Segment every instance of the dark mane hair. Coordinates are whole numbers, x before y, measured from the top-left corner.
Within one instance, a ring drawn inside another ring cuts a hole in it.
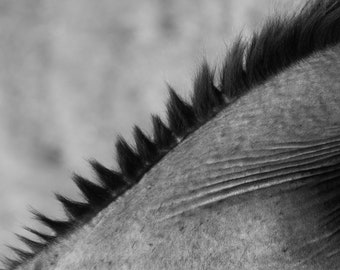
[[[147,136],[137,125],[134,130],[135,147],[131,146],[122,137],[117,138],[116,147],[119,170],[115,171],[105,167],[95,160],[89,162],[97,176],[98,184],[77,175],[73,175],[73,180],[80,190],[85,202],[78,202],[56,193],[56,198],[63,206],[68,218],[64,220],[56,220],[36,211],[32,211],[35,218],[54,231],[53,235],[44,234],[31,228],[24,228],[38,237],[41,241],[34,241],[18,234],[18,238],[30,248],[31,252],[10,247],[17,255],[15,259],[3,258],[6,269],[14,269],[32,258],[49,245],[58,241],[75,229],[89,221],[99,212],[118,198],[142,179],[143,175],[189,134],[211,119],[219,112],[255,86],[262,83],[298,61],[314,53],[335,45],[340,42],[340,0],[314,0],[307,3],[298,13],[282,18],[273,18],[268,20],[260,31],[254,34],[250,40],[245,41],[240,38],[236,40],[227,53],[220,74],[216,75],[205,61],[195,78],[192,97],[190,102],[185,101],[177,95],[173,89],[169,86],[169,100],[167,104],[167,125],[157,116],[152,116],[153,128],[152,136]],[[217,77],[218,83],[213,83]]]

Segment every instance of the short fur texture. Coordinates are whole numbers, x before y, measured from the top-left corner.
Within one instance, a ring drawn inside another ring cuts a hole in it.
[[[157,116],[152,116],[153,128],[153,136],[148,136],[138,127],[134,128],[135,147],[131,146],[121,137],[117,138],[116,147],[119,170],[115,171],[105,167],[95,160],[90,161],[91,166],[96,174],[98,183],[90,181],[78,175],[73,175],[73,180],[80,190],[84,198],[84,202],[77,202],[56,193],[56,198],[63,206],[67,215],[68,220],[58,220],[52,219],[36,211],[32,211],[35,218],[54,231],[54,235],[47,235],[30,228],[24,228],[38,237],[41,241],[34,241],[23,236],[17,235],[19,239],[29,247],[30,252],[10,247],[17,255],[15,259],[3,258],[6,269],[14,269],[32,258],[49,245],[59,240],[76,228],[87,222],[126,191],[138,183],[146,172],[190,133],[211,119],[224,108],[255,86],[262,83],[298,61],[316,52],[323,50],[340,42],[340,0],[316,0],[308,3],[300,12],[289,17],[269,19],[260,32],[254,34],[250,41],[244,41],[240,38],[236,40],[226,55],[222,69],[220,73],[218,85],[214,84],[215,74],[204,61],[195,79],[193,93],[190,104],[179,97],[173,89],[169,87],[170,98],[167,105],[167,125]]]

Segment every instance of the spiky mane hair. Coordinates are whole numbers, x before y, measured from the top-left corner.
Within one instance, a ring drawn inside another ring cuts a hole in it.
[[[307,3],[298,13],[282,18],[269,19],[260,31],[255,33],[248,41],[238,38],[228,51],[219,75],[215,75],[205,61],[201,67],[194,81],[193,94],[190,102],[185,101],[177,95],[173,89],[169,87],[170,98],[167,104],[167,125],[157,116],[152,116],[153,128],[152,136],[148,136],[138,127],[134,128],[135,147],[130,146],[121,136],[117,138],[116,147],[119,170],[115,171],[107,168],[94,160],[90,163],[98,179],[98,183],[90,181],[78,175],[74,175],[73,180],[80,190],[84,198],[84,202],[75,201],[58,194],[56,198],[63,206],[67,215],[67,220],[56,220],[33,210],[34,217],[53,231],[53,235],[44,234],[31,228],[24,228],[41,240],[36,242],[18,234],[19,239],[30,248],[30,252],[11,247],[16,254],[16,259],[4,258],[5,269],[14,269],[34,257],[46,247],[56,242],[92,218],[100,211],[114,201],[126,191],[138,183],[147,171],[189,134],[211,119],[219,112],[255,86],[261,83],[300,60],[310,55],[340,42],[340,0],[314,0]]]

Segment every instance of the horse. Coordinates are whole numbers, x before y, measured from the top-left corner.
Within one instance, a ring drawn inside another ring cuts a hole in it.
[[[54,232],[48,235],[32,228],[25,228],[40,241],[17,235],[31,251],[11,247],[17,254],[16,259],[4,258],[6,269],[237,269],[295,269],[340,269],[339,197],[340,161],[340,0],[311,0],[300,11],[289,16],[269,19],[262,29],[247,39],[239,37],[229,49],[219,72],[204,62],[196,76],[190,101],[184,100],[169,85],[169,100],[167,104],[167,123],[158,116],[152,116],[153,131],[151,136],[147,135],[138,127],[134,128],[135,145],[130,145],[121,136],[116,139],[118,170],[111,170],[93,159],[90,164],[97,177],[95,182],[75,174],[73,179],[84,197],[84,201],[76,201],[57,193],[56,198],[64,207],[68,219],[58,220],[33,210],[33,216]]]

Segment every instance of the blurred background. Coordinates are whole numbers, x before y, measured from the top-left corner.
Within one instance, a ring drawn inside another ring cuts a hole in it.
[[[80,197],[70,178],[73,171],[88,177],[92,175],[86,160],[93,157],[109,167],[115,167],[114,141],[117,134],[121,134],[130,140],[132,124],[137,124],[147,131],[151,131],[150,113],[158,113],[164,117],[164,104],[167,98],[166,83],[170,84],[185,97],[190,97],[192,80],[199,64],[205,56],[209,63],[221,63],[227,46],[241,31],[246,35],[260,26],[264,19],[275,10],[295,10],[304,0],[185,0],[66,0],[0,0],[0,254],[10,254],[5,244],[17,246],[18,242],[13,233],[25,233],[21,227],[25,225],[40,228],[32,218],[28,210],[30,206],[52,217],[63,217],[61,208],[54,198],[53,191],[74,198]]]

